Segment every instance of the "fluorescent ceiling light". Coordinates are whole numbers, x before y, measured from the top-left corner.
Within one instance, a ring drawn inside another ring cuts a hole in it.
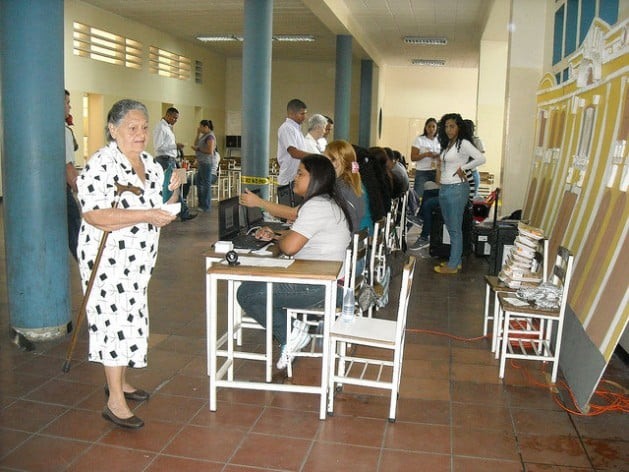
[[[421,45],[447,45],[447,38],[443,37],[432,37],[410,36],[405,36],[403,39],[404,42],[408,44]]]
[[[225,34],[223,35],[197,36],[197,39],[203,42],[225,42],[236,41],[241,42],[244,40],[243,36],[238,35],[234,34]],[[314,35],[273,35],[272,40],[280,42],[314,42],[315,39]]]
[[[220,42],[239,41],[243,41],[243,36],[231,35],[227,34],[225,35],[220,35],[202,36],[198,36],[197,39],[203,42]]]
[[[414,59],[410,62],[414,65],[429,66],[438,67],[445,66],[446,61],[442,59]]]

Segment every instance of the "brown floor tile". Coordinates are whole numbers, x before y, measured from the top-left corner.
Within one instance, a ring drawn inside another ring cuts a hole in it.
[[[506,394],[503,385],[490,383],[460,382],[452,381],[452,400],[456,402],[471,403],[486,403],[494,405],[504,404],[506,400]]]
[[[171,455],[218,462],[225,462],[233,453],[244,437],[244,432],[235,429],[223,427],[217,428],[206,428],[194,426],[185,426],[172,440],[172,442],[161,452]]]
[[[275,392],[245,389],[244,389],[219,388],[217,392],[217,400],[227,402],[240,403],[265,406],[272,404],[277,394]]]
[[[474,345],[467,348],[457,346],[452,348],[452,359],[453,365],[468,364],[493,366],[495,367],[496,377],[498,374],[499,360],[495,360],[493,353],[490,352],[489,346],[485,347],[485,346]]]
[[[142,403],[138,408],[134,409],[135,414],[147,421],[158,420],[173,422],[186,423],[199,412],[202,407],[208,403],[205,400],[167,395],[155,394],[147,401]]]
[[[562,466],[545,464],[525,463],[526,472],[593,472],[596,470],[591,467],[584,468],[580,467]]]
[[[627,413],[617,412],[610,412],[596,416],[581,416],[573,415],[572,419],[576,426],[582,437],[586,438],[597,439],[626,440],[628,436],[627,430],[629,429],[629,418]]]
[[[497,367],[489,365],[463,364],[457,363],[453,361],[452,370],[452,380],[459,382],[471,382],[489,384],[499,384],[502,382],[499,378],[499,371]]]
[[[491,471],[510,472],[523,472],[523,467],[520,461],[507,461],[496,459],[492,459],[469,457],[453,456],[453,472],[487,472]]]
[[[324,442],[344,443],[363,446],[378,447],[382,445],[386,422],[381,420],[343,416],[329,418],[322,424],[317,439]]]
[[[454,428],[453,439],[453,450],[455,455],[485,458],[503,459],[514,461],[519,459],[515,437],[513,432],[460,428]]]
[[[42,431],[42,434],[57,436],[74,439],[94,442],[111,430],[112,424],[104,420],[99,413],[93,411],[72,409],[68,411],[54,421]]]
[[[450,425],[450,402],[446,401],[399,398],[397,410],[397,421],[404,422],[413,422],[435,424]]]
[[[176,375],[160,388],[159,393],[173,395],[187,396],[196,398],[200,398],[205,400],[209,398],[209,383],[207,378],[189,376],[185,375]]]
[[[334,400],[334,411],[333,416],[344,416],[363,417],[379,419],[384,419],[388,418],[390,399],[386,397],[371,395],[361,395],[345,393],[336,393]]]
[[[73,406],[85,400],[95,390],[95,386],[91,384],[87,384],[71,382],[56,379],[52,379],[24,397],[25,399],[67,406]]]
[[[204,426],[219,426],[223,425],[245,430],[249,430],[260,417],[263,410],[263,406],[236,404],[225,402],[217,402],[217,409],[214,413],[207,408],[203,408],[191,419],[190,423],[195,425]]]
[[[327,422],[318,421],[318,413],[312,412],[302,412],[294,410],[289,410],[273,408],[266,408],[256,423],[253,429],[255,433],[279,435],[307,439],[314,439],[321,426]]]
[[[233,464],[288,470],[298,470],[303,462],[312,443],[308,440],[250,433],[252,434],[247,435],[229,462]]]
[[[435,378],[430,379],[410,377],[404,377],[400,384],[400,396],[407,398],[414,398],[428,400],[439,400],[446,401],[450,400],[450,381],[447,377],[439,379]]]
[[[547,388],[524,386],[520,386],[506,385],[505,388],[508,393],[510,407],[552,410],[561,410],[560,406],[554,401],[551,391]]]
[[[74,362],[71,366],[70,371],[59,376],[57,379],[72,382],[77,382],[96,385],[101,387],[105,385],[105,377],[102,365],[98,363],[85,361],[85,362],[78,363]]]
[[[65,471],[73,460],[89,447],[88,443],[52,437],[34,435],[6,456],[0,462],[0,467],[12,468],[36,472],[41,471],[45,472],[60,471]]]
[[[611,470],[615,470],[619,471],[629,469],[629,441],[605,440],[591,439],[585,438],[583,442],[593,464],[596,469]]]
[[[512,408],[511,412],[513,416],[516,430],[518,435],[523,434],[570,436],[577,436],[576,431],[568,413],[561,411],[535,410],[533,409],[520,409]]]
[[[481,404],[461,403],[452,403],[452,425],[457,428],[478,429],[487,429],[513,432],[513,423],[510,411],[506,406],[493,406]]]
[[[45,426],[57,417],[64,413],[67,409],[65,407],[22,400],[19,400],[8,407],[0,411],[0,425],[7,428],[31,432],[35,432]]]
[[[289,392],[277,392],[274,396],[270,406],[281,408],[304,411],[312,411],[319,412],[320,402],[320,397],[316,395],[308,394],[307,395]]]
[[[342,444],[328,443],[323,443],[316,441],[301,472],[317,472],[324,471],[347,472],[371,472],[377,469],[379,454],[379,449]]]
[[[450,364],[449,360],[413,359],[405,359],[403,362],[402,377],[402,383],[407,377],[412,377],[428,379],[443,379],[448,378],[450,371]]]
[[[529,435],[520,434],[518,437],[523,461],[546,464],[568,466],[585,467],[589,467],[590,464],[582,445],[578,438],[571,436]]]
[[[220,472],[226,470],[223,463],[196,460],[192,459],[159,455],[146,470],[146,472]]]
[[[1,428],[0,429],[0,458],[4,456],[31,436],[31,434],[29,433]]]
[[[416,452],[409,452],[385,449],[382,453],[382,457],[380,463],[379,470],[384,471],[407,471],[418,470],[418,465],[421,464],[420,469],[432,472],[450,472],[450,454],[435,454]]]
[[[68,472],[81,472],[85,471],[96,472],[110,472],[115,470],[136,471],[143,470],[150,462],[154,456],[144,451],[140,451],[124,448],[112,447],[96,444],[82,455],[68,468]]]
[[[45,382],[48,381],[49,377],[31,375],[26,372],[20,372],[11,370],[2,373],[0,376],[0,396],[4,397],[5,396],[20,397],[27,394]]]
[[[451,430],[449,426],[412,423],[403,423],[399,421],[393,424],[389,424],[385,432],[385,448],[394,449],[399,449],[416,452],[429,452],[445,454],[449,454],[451,450]]]
[[[161,451],[168,442],[182,429],[182,425],[174,423],[169,423],[157,421],[146,421],[144,427],[138,430],[134,430],[130,431],[123,428],[113,427],[99,442],[106,445],[130,448],[137,450],[156,452]]]

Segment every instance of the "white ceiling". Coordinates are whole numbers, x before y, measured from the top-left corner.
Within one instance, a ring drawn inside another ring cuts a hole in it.
[[[273,0],[273,34],[312,34],[317,38],[315,43],[273,43],[273,59],[335,61],[336,34],[349,34],[354,38],[353,52],[356,57],[374,60],[378,65],[399,66],[410,65],[411,59],[445,59],[448,67],[474,67],[478,65],[480,36],[485,26],[493,0]],[[229,57],[239,57],[242,52],[242,44],[237,42],[225,43],[200,43],[195,37],[199,35],[228,34],[243,34],[243,20],[244,0],[83,0],[84,2],[150,26],[174,36],[190,41]],[[407,35],[444,36],[449,40],[447,46],[414,46],[403,43],[402,38]]]

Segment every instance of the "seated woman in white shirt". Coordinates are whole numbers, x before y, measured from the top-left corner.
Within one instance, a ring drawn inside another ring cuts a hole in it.
[[[297,217],[291,228],[279,234],[266,226],[256,231],[256,237],[267,240],[274,239],[282,252],[297,259],[343,261],[352,230],[351,219],[346,205],[337,192],[335,184],[336,176],[332,163],[325,157],[320,155],[310,155],[301,160],[295,181],[294,192],[305,198],[299,208]],[[274,283],[273,288],[273,334],[281,346],[281,354],[277,364],[278,369],[284,369],[292,359],[291,353],[304,348],[310,340],[305,326],[298,326],[292,330],[292,339],[286,340],[286,307],[297,308],[309,308],[322,305],[325,294],[323,286],[285,283]],[[264,326],[266,322],[266,282],[243,282],[237,292],[238,302],[247,315],[251,316]],[[342,297],[338,295],[336,300],[340,303]]]

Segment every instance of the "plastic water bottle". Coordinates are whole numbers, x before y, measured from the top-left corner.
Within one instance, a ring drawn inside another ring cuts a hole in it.
[[[345,290],[343,298],[343,303],[342,307],[341,320],[346,323],[350,323],[354,321],[355,313],[355,302],[354,289],[350,287]]]

